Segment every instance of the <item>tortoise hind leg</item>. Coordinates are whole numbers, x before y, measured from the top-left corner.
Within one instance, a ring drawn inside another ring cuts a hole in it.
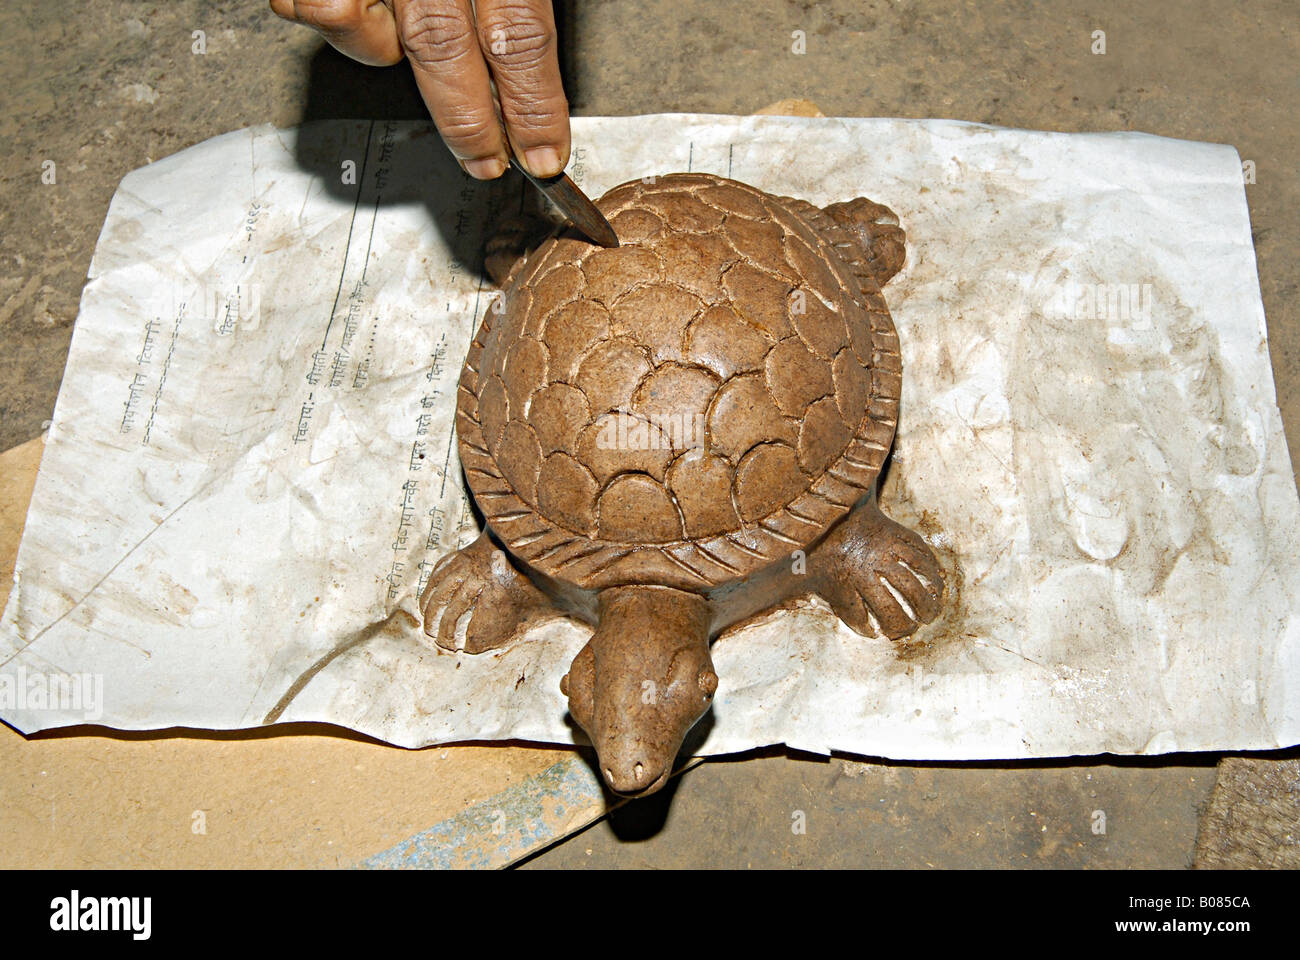
[[[503,552],[495,547],[485,531],[470,545],[445,557],[433,570],[420,602],[425,632],[443,649],[477,653],[503,646],[542,620],[561,615],[535,585],[513,567]],[[457,643],[458,624],[467,614],[469,619],[464,630],[462,644]]]
[[[858,506],[830,532],[808,561],[816,580],[816,592],[826,600],[845,624],[860,634],[870,636],[879,631],[892,640],[906,637],[939,614],[944,586],[942,572],[932,551],[917,534],[883,515],[874,496]]]

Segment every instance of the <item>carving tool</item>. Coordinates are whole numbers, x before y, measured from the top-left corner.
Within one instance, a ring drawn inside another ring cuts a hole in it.
[[[563,171],[557,176],[546,178],[534,177],[512,156],[511,163],[529,181],[575,225],[578,230],[598,245],[609,248],[618,247],[619,241],[612,227],[594,204]]]

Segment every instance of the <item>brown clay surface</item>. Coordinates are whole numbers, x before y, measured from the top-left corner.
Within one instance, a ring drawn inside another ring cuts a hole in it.
[[[606,250],[569,235],[549,239],[512,272],[500,311],[490,311],[466,362],[458,421],[465,472],[488,523],[512,552],[550,576],[588,589],[636,578],[697,590],[741,578],[798,546],[810,544],[871,488],[893,436],[901,378],[897,336],[878,289],[904,262],[903,234],[890,210],[861,198],[823,210],[708,174],[673,174],[613,188],[597,202],[620,236],[621,247]],[[642,547],[663,544],[661,560]]]

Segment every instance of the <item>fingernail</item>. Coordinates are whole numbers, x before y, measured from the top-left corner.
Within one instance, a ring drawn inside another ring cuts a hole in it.
[[[524,152],[523,160],[529,172],[533,175],[539,177],[549,177],[557,175],[563,171],[563,167],[559,152],[555,147],[547,146],[529,149]]]
[[[496,179],[504,173],[506,166],[504,161],[496,157],[469,160],[465,160],[460,163],[468,174],[477,179],[484,180]]]

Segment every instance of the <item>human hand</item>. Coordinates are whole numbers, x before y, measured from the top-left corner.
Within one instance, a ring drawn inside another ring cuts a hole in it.
[[[495,179],[505,171],[511,151],[532,175],[545,178],[562,172],[569,159],[570,139],[568,109],[559,70],[554,19],[550,0],[270,0],[271,9],[282,18],[313,27],[337,50],[367,65],[388,66],[409,58],[418,87],[444,141],[467,173],[478,179]],[[492,82],[500,99],[500,119],[494,102]]]

